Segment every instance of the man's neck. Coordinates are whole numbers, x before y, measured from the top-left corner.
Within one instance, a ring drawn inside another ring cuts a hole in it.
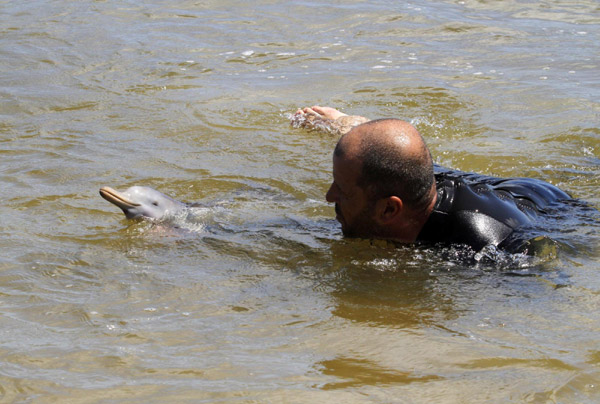
[[[434,208],[437,201],[437,190],[434,182],[434,184],[430,192],[430,203],[423,209],[416,211],[412,211],[406,212],[407,219],[401,223],[402,225],[398,230],[399,239],[401,238],[403,242],[414,242],[427,222]]]

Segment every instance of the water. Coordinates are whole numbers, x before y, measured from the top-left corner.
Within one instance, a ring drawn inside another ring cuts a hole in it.
[[[343,239],[324,196],[331,180],[332,136],[291,128],[285,116],[301,105],[330,105],[368,117],[398,117],[413,122],[427,140],[438,164],[492,175],[541,177],[596,207],[600,207],[600,89],[599,80],[600,9],[596,1],[492,2],[488,1],[344,2],[117,2],[56,0],[0,3],[0,397],[1,402],[367,402],[444,403],[531,402],[590,403],[599,401],[600,245],[598,215],[584,209],[566,217],[538,257],[511,256],[488,250],[466,258],[461,250],[390,246],[386,243]],[[98,196],[101,185],[123,190],[132,185],[148,185],[183,201],[208,203],[215,214],[184,229],[125,220],[121,212]]]

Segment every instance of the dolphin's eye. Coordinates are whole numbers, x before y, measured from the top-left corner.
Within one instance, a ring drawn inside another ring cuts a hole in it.
[[[153,204],[151,205],[158,206],[159,205],[157,201],[155,201],[151,203]]]

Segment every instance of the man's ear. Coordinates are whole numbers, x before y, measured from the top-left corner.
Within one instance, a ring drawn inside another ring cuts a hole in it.
[[[395,220],[402,212],[403,208],[403,202],[399,197],[395,196],[389,196],[391,197],[382,198],[377,201],[375,206],[376,218],[375,216],[376,221],[383,225],[388,224]]]

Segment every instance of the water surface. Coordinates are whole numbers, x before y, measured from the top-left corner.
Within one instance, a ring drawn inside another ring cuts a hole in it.
[[[596,1],[464,1],[278,2],[186,1],[123,2],[57,1],[0,2],[0,395],[2,402],[279,402],[594,403],[600,398],[600,352],[597,335],[600,330],[600,244],[598,215],[584,209],[565,217],[560,227],[549,229],[554,240],[537,258],[485,252],[465,257],[465,251],[343,239],[324,196],[331,180],[331,154],[336,138],[290,127],[286,116],[300,106],[322,104],[373,118],[398,117],[412,122],[426,138],[437,164],[490,175],[536,177],[551,182],[596,208],[600,207],[600,84],[600,9]],[[184,201],[208,203],[214,214],[185,229],[128,220],[97,194],[106,185],[122,190],[133,185],[151,186]]]

